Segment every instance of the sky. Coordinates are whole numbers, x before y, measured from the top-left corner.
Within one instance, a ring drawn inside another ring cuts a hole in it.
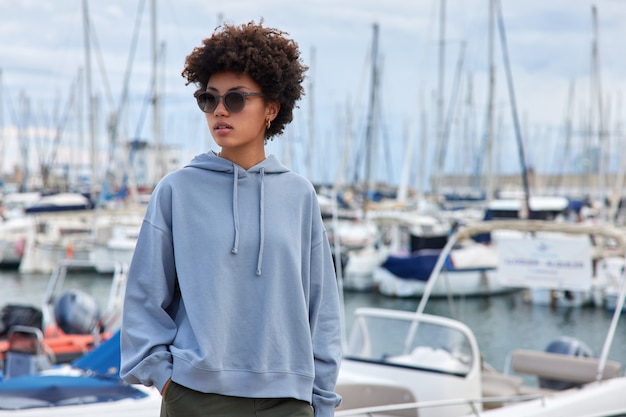
[[[502,48],[501,33],[496,27],[493,52],[494,74],[494,139],[492,164],[485,162],[489,95],[489,0],[321,0],[297,1],[124,0],[96,1],[64,0],[0,0],[0,132],[1,170],[7,172],[22,162],[26,148],[30,162],[53,159],[58,165],[86,157],[85,130],[87,125],[85,15],[91,28],[89,45],[96,142],[99,156],[107,153],[106,119],[122,102],[124,79],[128,79],[128,102],[120,116],[120,140],[138,137],[155,142],[151,108],[147,103],[156,66],[161,142],[180,149],[182,162],[215,147],[193,99],[194,86],[187,86],[180,75],[186,56],[223,21],[236,24],[263,20],[265,25],[285,30],[299,45],[304,63],[310,67],[305,82],[306,94],[285,134],[268,145],[268,149],[296,171],[319,183],[365,179],[366,134],[372,85],[374,26],[378,27],[377,65],[379,77],[375,109],[376,131],[371,137],[371,179],[396,184],[407,181],[414,187],[429,188],[429,178],[435,174],[456,173],[471,175],[487,168],[507,173],[520,171],[519,142],[523,143],[526,166],[542,170],[582,169],[589,164],[589,144],[606,143],[602,161],[613,168],[620,163],[623,112],[622,93],[626,85],[626,56],[621,45],[626,33],[626,3],[622,0],[500,0],[507,49]],[[131,45],[137,30],[136,50],[131,61]],[[25,135],[24,126],[38,126]],[[158,52],[153,66],[153,44]],[[595,6],[597,27],[591,15]],[[509,67],[502,52],[507,50]]]

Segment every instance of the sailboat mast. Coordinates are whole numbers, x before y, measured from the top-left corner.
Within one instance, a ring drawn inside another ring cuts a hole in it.
[[[96,149],[94,113],[93,109],[94,105],[94,100],[92,96],[92,74],[91,63],[90,40],[90,26],[88,6],[88,0],[82,0],[83,17],[84,39],[85,67],[85,84],[86,90],[85,92],[87,99],[88,127],[90,143],[91,183],[92,188],[96,183]]]
[[[605,202],[606,194],[605,167],[605,150],[606,146],[604,134],[603,100],[599,67],[598,25],[597,24],[597,10],[594,4],[592,10],[593,37],[592,46],[592,63],[591,74],[592,98],[591,109],[597,104],[598,120],[597,124],[598,150],[598,160],[597,168],[599,197],[600,203],[600,219],[605,220],[606,212]],[[591,127],[593,133],[593,124]]]
[[[378,71],[378,47],[379,27],[377,23],[374,23],[373,27],[372,60],[371,86],[369,103],[367,129],[366,130],[366,148],[365,171],[365,178],[366,182],[365,187],[364,208],[365,210],[369,199],[368,194],[369,190],[373,188],[372,171],[375,141],[375,134],[377,127],[377,109],[379,76]]]
[[[165,173],[165,169],[161,139],[160,110],[160,100],[158,88],[158,59],[157,36],[157,7],[156,0],[152,0],[151,27],[152,74],[153,79],[152,98],[153,124],[153,129],[154,141],[156,150],[157,164],[158,169],[157,173],[157,180],[161,178]]]
[[[489,76],[488,99],[487,124],[487,148],[486,191],[486,198],[489,203],[494,197],[493,170],[493,150],[494,116],[495,77],[495,61],[494,57],[495,53],[494,43],[495,35],[495,0],[489,0],[489,25],[488,42],[489,64]]]
[[[445,36],[446,4],[446,0],[440,0],[440,7],[439,40],[438,84],[437,101],[437,115],[436,126],[437,130],[436,153],[436,160],[439,161],[440,155],[443,151],[444,131],[444,110],[445,78],[444,74],[445,68]],[[443,168],[439,164],[435,164],[434,188],[433,193],[436,200],[438,200],[440,191],[440,186],[442,179]]]
[[[498,0],[494,0],[498,7],[498,25],[500,37],[502,53],[506,71],[509,96],[513,121],[515,130],[518,154],[522,172],[522,180],[525,199],[524,200],[523,209],[520,214],[520,218],[526,218],[531,217],[531,211],[529,203],[530,193],[527,166],[525,156],[523,138],[517,110],[517,106],[513,80],[508,51],[508,47],[501,4]]]

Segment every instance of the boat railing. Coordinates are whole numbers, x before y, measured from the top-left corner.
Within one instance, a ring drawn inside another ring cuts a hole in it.
[[[540,399],[545,400],[545,394],[538,393],[510,396],[466,399],[462,398],[456,399],[427,401],[411,402],[395,404],[366,407],[336,411],[334,417],[370,416],[403,411],[419,410],[420,409],[464,405],[468,405],[472,413],[465,416],[473,416],[480,417],[483,410],[479,405],[482,404],[496,403],[500,405]],[[544,400],[541,405],[545,405]]]
[[[461,240],[468,239],[476,235],[501,230],[514,230],[531,233],[544,232],[555,232],[573,235],[584,235],[603,238],[612,241],[612,253],[617,256],[626,257],[626,233],[621,229],[609,224],[594,224],[564,223],[535,220],[522,220],[504,221],[484,221],[462,226],[452,234],[442,251],[428,280],[416,311],[419,315],[423,313],[438,277],[441,273],[446,259],[449,255],[452,248]],[[596,373],[596,381],[602,380],[604,374],[609,352],[613,341],[617,326],[626,297],[626,268],[622,274],[622,279],[616,306],[598,362]]]

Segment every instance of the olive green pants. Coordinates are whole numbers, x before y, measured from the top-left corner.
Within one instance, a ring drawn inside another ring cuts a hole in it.
[[[307,402],[291,398],[247,398],[227,396],[216,394],[198,392],[177,384],[172,381],[169,386],[162,401],[160,417],[314,417],[313,407]]]

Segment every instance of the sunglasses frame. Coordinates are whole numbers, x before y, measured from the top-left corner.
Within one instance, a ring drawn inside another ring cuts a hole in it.
[[[246,102],[247,98],[252,96],[256,96],[261,97],[266,95],[262,93],[252,92],[230,91],[223,95],[219,95],[203,90],[198,90],[193,94],[196,100],[199,108],[205,113],[214,113],[218,106],[221,101],[226,109],[229,113],[237,113],[242,112],[245,107]],[[226,97],[234,94],[243,97],[243,104],[241,109],[231,109],[227,102]],[[216,99],[215,103],[215,107],[210,111],[206,111],[204,107],[200,105],[199,100],[201,96],[208,96],[206,95],[212,96]]]

